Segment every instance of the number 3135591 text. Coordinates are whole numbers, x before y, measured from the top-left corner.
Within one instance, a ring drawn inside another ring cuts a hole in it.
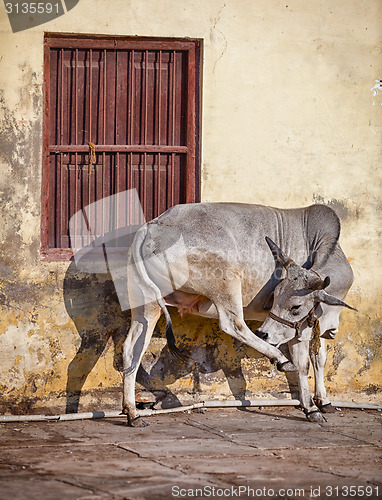
[[[29,2],[21,2],[11,3],[9,2],[5,4],[7,14],[50,14],[54,13],[58,14],[62,8],[61,3]]]

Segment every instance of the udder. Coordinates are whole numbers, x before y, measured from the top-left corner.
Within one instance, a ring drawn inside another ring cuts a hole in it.
[[[166,305],[173,306],[177,307],[180,315],[182,319],[185,312],[198,314],[200,312],[204,309],[208,308],[211,302],[207,297],[199,294],[194,294],[181,291],[178,290],[164,297]]]

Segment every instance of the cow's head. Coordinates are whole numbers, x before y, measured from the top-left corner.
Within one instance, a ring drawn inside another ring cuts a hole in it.
[[[328,276],[323,279],[314,271],[299,266],[289,257],[271,240],[267,236],[266,240],[274,256],[276,263],[280,264],[286,271],[286,276],[276,287],[273,294],[273,303],[270,313],[259,330],[255,334],[270,344],[277,346],[289,341],[296,336],[301,340],[308,340],[311,335],[310,320],[319,303],[324,303],[333,306],[345,307],[355,310],[339,299],[323,290],[329,286],[331,280]]]

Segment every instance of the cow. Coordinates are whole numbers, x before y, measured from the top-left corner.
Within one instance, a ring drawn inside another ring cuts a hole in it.
[[[333,338],[338,330],[340,312],[344,306],[353,309],[343,301],[353,282],[353,272],[339,244],[340,222],[334,211],[324,204],[294,209],[279,209],[266,206],[236,203],[197,203],[174,206],[155,219],[143,225],[137,232],[128,253],[128,292],[132,313],[130,330],[123,347],[123,413],[127,415],[127,424],[133,428],[147,425],[139,416],[135,404],[135,384],[137,371],[159,317],[164,313],[166,321],[166,334],[169,350],[176,355],[182,355],[175,342],[168,306],[176,306],[182,315],[184,311],[205,317],[218,319],[221,330],[268,357],[281,372],[295,372],[299,381],[300,403],[309,421],[323,422],[322,412],[333,411],[324,385],[324,367],[326,360],[325,338]],[[315,399],[310,396],[307,378],[309,366],[311,356],[315,377]],[[260,329],[252,333],[244,320],[262,321]],[[287,342],[290,357],[282,353],[279,347]],[[309,349],[311,337],[315,337],[316,350]]]

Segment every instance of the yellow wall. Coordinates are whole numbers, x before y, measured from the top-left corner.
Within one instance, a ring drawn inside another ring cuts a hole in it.
[[[372,401],[379,396],[381,364],[381,291],[380,240],[382,93],[372,94],[376,79],[382,79],[382,3],[378,0],[322,0],[318,1],[218,0],[81,0],[73,10],[49,23],[12,34],[3,3],[0,7],[0,165],[1,213],[0,364],[1,412],[64,411],[66,402],[73,411],[81,390],[80,409],[119,406],[121,378],[121,347],[129,315],[120,311],[112,285],[103,278],[80,273],[72,264],[39,261],[42,146],[43,31],[53,32],[198,38],[203,40],[202,109],[201,139],[202,201],[243,201],[283,207],[305,206],[315,202],[331,205],[342,219],[341,243],[355,273],[355,281],[347,301],[360,310],[358,314],[345,310],[337,339],[329,344],[328,387],[333,396]],[[176,335],[194,346],[194,364],[184,367],[168,359],[160,333],[153,339],[151,350],[159,359],[147,354],[143,367],[152,374],[149,379],[142,370],[139,379],[143,387],[168,390],[182,401],[195,398],[239,395],[274,396],[284,395],[289,390],[284,375],[275,373],[268,361],[247,348],[238,348],[230,337],[218,332],[215,322],[188,317],[180,321],[174,313]]]

